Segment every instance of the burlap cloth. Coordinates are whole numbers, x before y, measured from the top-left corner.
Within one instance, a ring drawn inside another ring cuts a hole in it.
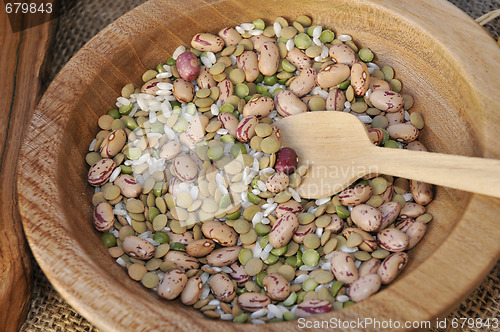
[[[77,1],[68,11],[63,2],[63,15],[58,19],[52,61],[50,68],[50,78],[53,79],[57,73],[76,51],[103,28],[117,18],[145,1],[141,0],[118,1],[98,0]],[[35,262],[35,277],[32,304],[26,321],[20,331],[55,331],[59,332],[74,331],[99,331],[95,327],[73,309],[53,288]],[[447,318],[448,320],[465,318],[484,319],[500,318],[500,262],[498,262],[490,274],[476,290],[454,311]],[[451,0],[451,2],[474,18],[478,17],[493,10],[500,8],[500,0]],[[486,30],[497,40],[500,35],[500,17],[485,25]],[[485,331],[489,329],[481,329]]]

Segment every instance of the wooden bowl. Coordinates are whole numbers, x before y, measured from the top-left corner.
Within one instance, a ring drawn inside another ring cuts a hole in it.
[[[302,14],[309,15],[316,23],[353,36],[359,46],[371,48],[377,55],[379,63],[393,66],[407,91],[415,97],[415,108],[424,114],[427,123],[421,139],[431,151],[500,159],[500,114],[497,96],[500,89],[500,50],[492,38],[469,17],[446,1],[380,0],[318,0],[284,1],[254,0],[251,5],[246,1],[225,0],[203,1],[190,0],[180,1],[151,0],[114,22],[83,47],[54,80],[36,109],[20,159],[18,192],[25,231],[35,257],[50,281],[66,300],[97,327],[109,331],[205,330],[244,331],[264,330],[279,331],[300,329],[296,321],[262,326],[242,325],[205,319],[200,312],[176,302],[167,302],[128,277],[126,272],[109,256],[91,222],[93,189],[86,182],[88,168],[84,159],[89,144],[98,130],[96,119],[114,105],[123,85],[132,82],[139,86],[142,73],[170,56],[179,44],[187,45],[196,32],[218,32],[221,28],[262,18],[269,22],[279,15],[292,20]],[[391,285],[365,301],[343,310],[314,318],[352,320],[370,318],[380,321],[423,321],[445,316],[476,287],[492,267],[500,253],[499,200],[438,187],[435,201],[428,207],[434,218],[423,241],[410,252],[411,259],[403,274]]]

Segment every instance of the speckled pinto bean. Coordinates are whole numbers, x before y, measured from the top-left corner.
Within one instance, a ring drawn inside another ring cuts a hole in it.
[[[351,68],[351,86],[353,87],[355,95],[359,96],[363,96],[369,88],[370,82],[370,75],[367,67],[364,62],[355,62]]]
[[[197,302],[200,298],[203,290],[203,282],[200,276],[195,276],[188,279],[186,284],[181,294],[181,300],[183,304],[188,305],[192,305]]]
[[[276,43],[276,40],[273,38],[262,35],[257,35],[259,36],[253,36],[249,39],[252,41],[254,50],[258,51],[264,43],[268,42],[275,43]]]
[[[221,51],[224,47],[224,43],[223,39],[215,35],[208,33],[197,33],[191,41],[191,46],[195,49],[203,52],[208,51],[216,53]]]
[[[284,90],[279,92],[275,97],[276,108],[279,114],[284,117],[308,111],[307,110],[307,105],[295,95],[295,94],[288,90]]]
[[[338,44],[330,46],[329,54],[334,62],[351,66],[356,62],[356,55],[352,49],[347,45],[343,44]]]
[[[380,247],[386,250],[393,252],[400,252],[408,248],[409,242],[409,238],[406,234],[399,230],[395,228],[387,228],[377,233],[377,240]]]
[[[351,212],[351,218],[354,223],[363,230],[369,232],[375,231],[380,228],[381,222],[381,214],[379,210],[369,205],[365,204],[362,204],[355,206]]]
[[[280,248],[287,244],[292,238],[299,225],[298,217],[294,213],[288,212],[279,217],[279,218],[269,234],[269,243],[275,248]]]
[[[342,251],[336,251],[332,253],[331,262],[331,268],[332,272],[337,280],[341,281],[345,284],[350,284],[357,280],[359,276],[359,272],[351,255]]]
[[[174,175],[178,177],[181,180],[185,182],[193,182],[197,179],[198,169],[195,163],[188,155],[184,154],[179,154],[172,162],[172,168]]]
[[[336,87],[332,87],[329,91],[326,101],[326,110],[329,111],[343,111],[345,107],[345,103],[347,100],[344,91]]]
[[[343,229],[344,223],[343,219],[341,218],[336,214],[331,214],[331,221],[329,225],[325,227],[325,231],[331,231],[331,232],[336,234],[340,232]]]
[[[174,80],[173,87],[173,94],[177,100],[177,101],[186,103],[192,101],[194,97],[194,86],[189,82],[181,78]]]
[[[245,117],[240,121],[236,130],[236,138],[241,142],[249,142],[252,137],[255,136],[255,128],[259,122],[259,120],[254,116],[247,116],[249,117]]]
[[[220,91],[218,100],[222,102],[223,104],[228,97],[233,95],[234,86],[230,79],[225,79],[220,82],[217,85]]]
[[[223,112],[218,115],[218,119],[222,124],[223,128],[228,130],[228,132],[231,136],[236,137],[236,133],[239,123],[238,119],[232,114],[227,112]]]
[[[213,293],[218,300],[225,302],[231,302],[235,298],[236,294],[236,290],[234,285],[231,279],[227,275],[223,274],[217,274],[212,276],[209,282],[209,285]]]
[[[409,243],[407,249],[411,249],[415,247],[420,241],[424,236],[427,228],[427,224],[421,221],[415,221],[406,229],[405,233],[409,238]]]
[[[168,233],[170,239],[170,243],[172,243],[176,242],[181,243],[186,246],[192,242],[194,241],[194,236],[192,231],[187,231],[179,234],[172,232],[167,232],[167,235]]]
[[[401,123],[389,125],[386,129],[389,134],[391,138],[401,142],[406,143],[413,141],[417,139],[419,134],[419,130],[410,123],[406,122],[407,123]]]
[[[143,239],[136,236],[127,236],[123,241],[122,245],[122,249],[131,257],[142,260],[148,260],[154,256],[155,249],[153,245],[147,241]]]
[[[261,73],[266,76],[271,76],[275,74],[278,69],[280,56],[278,47],[277,47],[276,43],[270,42],[264,42],[257,51],[259,51],[258,68]]]
[[[170,250],[164,257],[164,261],[173,263],[179,269],[185,271],[193,269],[198,269],[200,266],[200,262],[195,258],[191,256],[185,252],[181,251]]]
[[[380,195],[382,198],[383,199],[382,204],[384,204],[390,201],[391,201],[393,194],[393,186],[392,184],[388,186],[385,192]]]
[[[320,314],[326,313],[332,311],[333,308],[330,302],[325,300],[306,300],[299,304],[296,309],[295,312],[296,317],[301,318],[305,318]]]
[[[404,109],[401,109],[395,112],[391,113],[389,113],[389,112],[385,114],[385,119],[386,117],[389,126],[392,125],[396,124],[401,123],[404,121],[404,113],[405,115]]]
[[[158,78],[154,78],[144,83],[142,87],[141,88],[141,93],[151,94],[152,95],[156,95],[156,93],[159,89],[157,86],[158,83],[170,83],[170,80],[166,79]]]
[[[245,268],[239,261],[236,262],[230,265],[231,272],[229,272],[229,274],[233,280],[237,282],[238,286],[242,286],[243,285],[249,280],[250,280],[250,276],[246,273]]]
[[[349,295],[350,299],[354,302],[360,302],[366,299],[375,293],[380,289],[381,285],[381,279],[379,275],[375,274],[368,274],[361,277],[352,284],[349,289]]]
[[[178,155],[180,154],[181,150],[181,144],[178,142],[174,141],[170,141],[163,146],[160,153],[160,157],[165,159],[168,161],[170,161]]]
[[[281,274],[277,273],[269,273],[263,280],[262,282],[264,290],[269,297],[273,300],[284,301],[290,294],[290,286],[288,281]]]
[[[245,80],[248,82],[252,82],[256,80],[259,75],[258,59],[256,53],[252,51],[244,51],[237,59],[237,66],[244,71],[245,75]]]
[[[378,89],[386,90],[390,90],[390,85],[387,81],[371,76],[370,79],[370,83],[369,87],[372,91],[372,92]]]
[[[376,258],[372,258],[367,261],[362,262],[359,267],[358,269],[359,273],[359,276],[362,277],[366,275],[371,274],[377,273],[378,270],[381,264],[380,260]]]
[[[227,47],[228,46],[236,46],[243,39],[241,35],[233,28],[232,27],[228,27],[219,31],[218,35],[223,39]]]
[[[326,67],[317,74],[316,78],[316,82],[321,88],[326,89],[333,87],[343,82],[348,79],[351,74],[351,72],[348,66],[344,64],[333,64],[335,65],[330,65]]]
[[[309,234],[314,234],[316,231],[317,227],[314,223],[310,223],[306,225],[299,225],[299,226],[293,235],[293,241],[299,244],[303,244],[305,236]]]
[[[189,124],[188,127],[185,132],[186,133],[186,137],[194,143],[197,143],[204,139],[204,135],[206,134],[206,128],[209,122],[209,120],[205,115],[201,114],[194,117],[193,118]]]
[[[267,308],[267,306],[271,303],[271,299],[267,296],[263,294],[254,292],[248,292],[242,294],[238,297],[237,302],[238,306],[243,309],[250,312],[255,312],[261,309]]]
[[[421,142],[417,141],[414,141],[407,144],[406,149],[410,150],[419,151],[428,151],[427,149]]]
[[[95,206],[93,214],[94,227],[99,231],[103,232],[113,227],[115,219],[112,206],[106,202],[102,202]]]
[[[431,184],[419,181],[414,180],[410,180],[410,191],[416,203],[420,204],[421,205],[426,205],[430,203],[432,201],[433,197],[433,187]]]
[[[157,291],[159,296],[168,300],[172,300],[179,296],[183,290],[186,285],[187,281],[187,277],[185,273],[179,270],[175,269],[166,272],[159,284]]]
[[[116,166],[115,162],[111,159],[101,159],[90,167],[88,174],[88,181],[90,185],[95,186],[100,186],[106,183],[109,179]]]
[[[290,91],[291,91],[298,97],[304,96],[310,92],[315,86],[316,71],[311,68],[306,68],[301,71],[299,75],[295,78],[294,78],[289,87]]]
[[[266,182],[266,187],[269,191],[274,193],[278,193],[284,190],[288,187],[289,182],[289,178],[285,173],[281,172],[277,172],[272,175],[269,178]]]
[[[118,186],[122,195],[128,198],[134,198],[138,196],[142,191],[142,188],[140,183],[131,175],[125,174],[123,174],[118,176],[116,180],[114,181],[114,185]]]
[[[289,200],[288,202],[282,203],[278,205],[275,211],[277,217],[279,218],[288,212],[296,214],[302,213],[304,210],[304,208],[301,203],[294,200]]]
[[[199,74],[196,80],[198,85],[200,89],[204,89],[207,88],[209,89],[216,86],[218,84],[217,83],[210,72],[208,68],[204,66],[202,66],[201,65]]]
[[[339,201],[342,205],[349,206],[355,206],[363,203],[367,201],[371,197],[373,190],[369,185],[363,185],[359,184],[351,188],[348,188],[339,193]]]
[[[383,204],[379,207],[378,208],[382,216],[381,223],[379,230],[380,230],[384,229],[390,225],[396,220],[399,215],[401,210],[401,205],[397,202],[388,202]]]
[[[123,129],[117,129],[109,134],[104,140],[100,147],[100,151],[101,157],[106,158],[111,158],[121,151],[125,144],[127,140],[127,135]]]
[[[287,53],[286,58],[290,63],[294,65],[297,69],[301,71],[307,68],[311,67],[311,59],[303,52],[299,49],[297,48],[293,48],[292,50]]]
[[[226,247],[231,247],[236,245],[238,239],[238,235],[234,229],[226,224],[219,221],[215,221],[204,222],[201,229],[206,238],[213,240],[214,242]]]
[[[412,202],[407,202],[405,206],[401,209],[400,213],[400,217],[403,218],[416,218],[421,215],[425,213],[425,207],[419,204]]]
[[[381,279],[382,284],[388,284],[392,282],[399,274],[403,270],[406,265],[408,261],[408,254],[404,252],[398,252],[390,255],[382,262],[377,272]]]
[[[384,137],[384,133],[381,129],[377,128],[372,128],[368,130],[368,136],[371,141],[374,145],[380,145],[380,143],[382,143]]]
[[[197,56],[193,52],[187,51],[182,53],[177,57],[176,62],[176,67],[178,72],[182,79],[189,81],[195,80],[198,76],[200,72],[200,68]]]
[[[381,111],[385,111],[391,113],[396,112],[400,110],[404,104],[404,99],[399,93],[388,90],[378,89],[371,93],[369,99],[373,106],[381,110]]]
[[[350,227],[345,229],[344,228],[343,233],[344,237],[348,238],[352,233],[356,233],[362,236],[363,241],[359,246],[358,244],[359,249],[360,249],[367,252],[373,252],[377,247],[377,243],[373,236],[367,232],[364,231],[358,228]]]
[[[236,262],[238,258],[238,255],[242,247],[238,246],[232,247],[226,247],[218,249],[213,250],[210,254],[206,256],[207,263],[213,266],[219,267],[223,266],[227,266],[232,264]]]
[[[209,239],[198,239],[200,240],[195,240],[189,243],[186,247],[186,252],[190,255],[194,257],[203,257],[207,255],[214,250],[215,246],[215,242]]]
[[[269,116],[274,108],[274,102],[271,97],[263,96],[259,96],[251,99],[249,101],[243,108],[243,117],[254,116],[260,119]]]

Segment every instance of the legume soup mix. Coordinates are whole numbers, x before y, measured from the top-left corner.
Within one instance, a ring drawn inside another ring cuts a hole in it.
[[[407,264],[409,251],[422,239],[432,218],[425,207],[433,198],[433,186],[421,182],[378,174],[361,179],[335,196],[309,200],[301,198],[296,190],[309,168],[292,146],[283,146],[276,122],[285,117],[308,111],[351,112],[364,123],[373,144],[388,148],[427,150],[417,139],[425,124],[420,113],[410,111],[413,101],[391,67],[376,63],[376,55],[368,48],[359,48],[349,35],[343,35],[313,23],[311,18],[301,15],[292,24],[280,16],[268,26],[262,19],[223,29],[216,34],[204,32],[194,35],[190,45],[182,45],[163,63],[144,73],[142,87],[125,84],[114,108],[98,119],[99,132],[91,143],[86,159],[89,166],[88,183],[95,187],[93,221],[112,257],[127,270],[129,276],[168,301],[179,298],[182,303],[200,310],[206,317],[256,324],[294,319],[341,309],[366,299],[393,281]]]

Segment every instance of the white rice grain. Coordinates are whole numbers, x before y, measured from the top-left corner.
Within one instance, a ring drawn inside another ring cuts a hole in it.
[[[406,193],[402,194],[403,197],[407,202],[412,200],[413,198],[412,194],[410,193]]]
[[[318,26],[315,27],[313,31],[313,38],[319,38],[321,34],[322,30],[322,27],[318,25]]]
[[[251,322],[252,324],[259,325],[265,324],[265,322],[261,320],[257,319],[253,319]]]
[[[278,204],[277,203],[273,203],[272,205],[267,208],[266,209],[263,214],[266,217],[270,215],[276,208]]]
[[[259,180],[257,183],[257,185],[260,191],[262,192],[266,192],[267,190],[267,188],[265,184],[262,180]]]
[[[341,250],[344,252],[349,253],[353,253],[359,250],[358,249],[357,247],[350,248],[345,245],[341,247]]]
[[[156,75],[156,78],[162,79],[171,77],[172,75],[171,73],[167,72],[162,72],[164,73],[160,73]]]
[[[301,202],[301,198],[299,194],[292,188],[288,187],[290,188],[288,188],[290,192],[292,195],[292,197],[295,201],[300,202]]]
[[[112,173],[109,179],[109,182],[114,182],[121,172],[121,168],[119,167],[117,167]]]
[[[309,275],[307,274],[303,274],[298,276],[292,281],[292,283],[297,284],[301,284],[308,279],[309,279]]]
[[[373,119],[368,115],[358,115],[358,117],[364,124],[368,124],[372,123]]]
[[[179,46],[174,52],[172,56],[173,59],[177,60],[178,56],[186,51],[186,48],[183,46]]]
[[[255,319],[260,318],[264,316],[268,313],[268,310],[265,308],[264,308],[256,311],[251,314],[250,318]]]
[[[94,151],[95,150],[96,142],[97,144],[97,139],[93,139],[89,146],[88,150],[90,151]]]
[[[211,300],[208,304],[209,305],[214,305],[218,306],[220,303],[220,301],[216,299]]]
[[[235,29],[238,33],[243,34],[245,33],[245,30],[240,26],[236,26]]]
[[[254,29],[255,27],[256,26],[252,23],[244,23],[240,24],[241,27],[242,28],[246,31],[249,31]]]
[[[340,295],[336,297],[336,300],[343,303],[349,301],[349,297],[346,295]]]
[[[118,97],[117,100],[117,102],[123,105],[129,105],[131,103],[129,99],[122,97]]]
[[[293,50],[295,46],[294,41],[294,39],[289,39],[286,44],[286,47],[287,51],[291,51]]]
[[[259,241],[257,241],[254,247],[253,253],[253,257],[256,258],[260,258],[261,252],[262,254],[262,249],[259,244]]]
[[[224,313],[220,315],[220,319],[230,321],[228,320],[233,320],[233,316],[232,314],[228,314]]]
[[[117,263],[123,267],[125,267],[126,266],[126,262],[122,259],[124,258],[118,257],[116,260]]]
[[[263,30],[256,29],[254,30],[249,31],[250,34],[254,36],[262,35],[263,34]]]
[[[275,22],[273,25],[274,30],[276,37],[280,37],[281,30],[281,26],[279,22]]]
[[[322,42],[318,39],[320,38],[313,38],[312,40],[315,45],[320,46],[322,45]],[[318,56],[321,58],[321,55]]]
[[[202,56],[201,55],[200,59],[204,66],[208,68],[210,68],[212,66],[212,62],[210,61],[208,57]]]
[[[319,206],[320,206],[327,203],[331,200],[331,197],[324,197],[326,198],[317,199],[315,202],[316,205]]]
[[[340,40],[344,42],[347,41],[351,41],[352,39],[352,37],[351,36],[346,34],[341,34],[343,35],[339,35],[338,38]]]
[[[259,258],[262,260],[266,260],[269,257],[270,253],[268,252],[262,251]]]
[[[267,306],[268,312],[273,316],[268,318],[279,318],[281,319],[283,315],[283,313],[277,306],[273,304],[270,304]]]
[[[210,291],[210,287],[206,286],[205,285],[200,298],[203,299],[204,299],[209,295]]]
[[[348,101],[347,100],[344,104],[344,107],[347,108],[351,108],[351,103]]]
[[[211,62],[213,64],[215,64],[217,60],[215,55],[214,53],[209,51],[209,52],[206,53],[206,54],[208,58]]]
[[[252,219],[252,223],[254,227],[257,223],[263,222],[262,221],[262,220],[264,217],[263,213],[260,211],[256,213]]]

